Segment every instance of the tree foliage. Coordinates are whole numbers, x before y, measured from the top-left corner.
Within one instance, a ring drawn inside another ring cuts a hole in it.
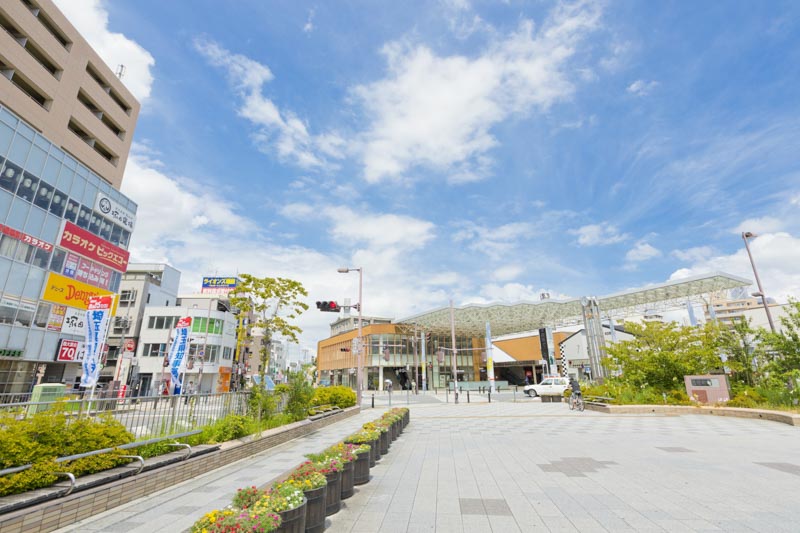
[[[240,282],[229,295],[232,305],[238,309],[240,317],[252,315],[254,321],[249,327],[262,329],[264,336],[264,343],[259,347],[260,365],[259,373],[263,384],[269,358],[272,337],[281,336],[297,343],[297,335],[303,330],[291,322],[309,308],[300,298],[309,295],[300,282],[285,278],[259,277],[248,274],[239,274]],[[248,332],[248,327],[240,320],[238,333],[240,342]]]
[[[767,361],[767,370],[786,378],[800,374],[800,301],[790,300],[789,304],[790,308],[787,316],[781,317],[782,333],[763,333],[764,343],[771,348],[766,355]]]
[[[683,376],[706,373],[723,367],[717,348],[717,327],[713,324],[697,327],[680,326],[674,323],[648,322],[643,324],[625,323],[625,329],[635,337],[631,340],[612,344],[606,346],[607,357],[602,361],[606,368],[616,370],[624,381],[639,387],[651,387],[660,392],[664,392],[683,387]]]

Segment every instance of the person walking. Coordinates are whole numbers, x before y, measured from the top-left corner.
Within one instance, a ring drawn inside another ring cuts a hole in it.
[[[188,403],[190,396],[194,395],[196,391],[196,388],[193,382],[194,381],[190,381],[188,385],[186,390],[186,394],[184,398],[184,404]]]

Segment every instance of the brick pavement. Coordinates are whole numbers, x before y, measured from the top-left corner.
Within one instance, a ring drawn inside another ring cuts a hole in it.
[[[618,531],[800,531],[796,492],[800,487],[799,428],[773,422],[704,416],[611,415],[591,412],[571,413],[565,404],[542,404],[537,401],[449,404],[428,400],[416,402],[411,398],[411,424],[371,473],[373,479],[342,504],[342,511],[328,518],[330,532],[413,532]],[[182,531],[206,511],[228,504],[237,487],[265,483],[302,460],[302,454],[315,451],[342,438],[361,424],[380,415],[382,408],[376,408],[302,438],[90,519],[62,531]],[[403,407],[406,401],[392,403]]]

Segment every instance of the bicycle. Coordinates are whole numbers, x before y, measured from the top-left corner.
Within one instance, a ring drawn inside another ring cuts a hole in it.
[[[583,398],[581,393],[571,393],[569,401],[569,407],[571,411],[576,409],[580,411],[580,412],[584,411],[585,406]]]

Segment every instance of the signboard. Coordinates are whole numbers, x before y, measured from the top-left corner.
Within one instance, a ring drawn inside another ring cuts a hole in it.
[[[105,194],[100,191],[96,198],[94,209],[98,212],[105,218],[121,226],[128,231],[133,231],[135,220],[135,215]]]
[[[61,331],[62,326],[67,308],[66,306],[60,305],[53,305],[51,308],[47,324],[47,331]]]
[[[64,362],[82,362],[85,354],[85,343],[80,341],[61,339],[58,348],[55,361]]]
[[[86,259],[80,257],[77,270],[74,277],[80,281],[106,289],[108,289],[111,283],[112,271],[104,267]]]
[[[29,245],[40,248],[48,252],[53,249],[53,245],[12,228],[2,224],[0,224],[0,233],[8,236],[12,238],[23,242]]]
[[[124,352],[135,352],[136,348],[136,343],[135,339],[126,339],[125,341],[124,348]]]
[[[120,272],[126,271],[130,253],[100,238],[70,222],[65,220],[63,231],[58,245],[66,249],[98,262]]]
[[[23,353],[23,349],[0,349],[0,357],[22,357]]]
[[[63,274],[74,279],[77,272],[79,262],[80,258],[77,254],[71,253],[67,253],[65,257],[64,267],[63,270]]]
[[[49,302],[77,308],[85,310],[88,309],[90,298],[94,296],[113,296],[113,293],[66,277],[55,273],[49,273],[42,298]],[[116,311],[116,300],[113,305]]]
[[[67,308],[65,312],[61,332],[67,334],[85,336],[86,328],[86,311],[73,308]]]
[[[203,277],[202,284],[201,293],[206,294],[226,294],[233,290],[237,286],[238,280],[236,277]]]

